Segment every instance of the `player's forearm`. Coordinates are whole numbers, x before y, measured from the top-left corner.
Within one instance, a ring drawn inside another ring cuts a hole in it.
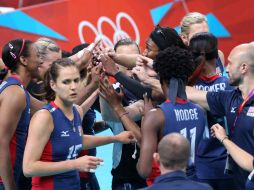
[[[81,89],[78,93],[78,96],[76,101],[74,102],[78,105],[80,105],[87,100],[98,87],[96,84],[92,83],[89,84]]]
[[[124,127],[127,131],[131,131],[133,132],[135,137],[139,144],[141,140],[141,131],[138,125],[129,117],[129,113],[125,110],[123,106],[119,106],[114,108],[115,112],[121,121]]]
[[[98,97],[98,95],[99,91],[97,90],[93,92],[81,105],[82,111],[83,111],[83,115],[87,114],[86,113],[94,103]]]
[[[70,171],[78,169],[75,166],[75,160],[65,160],[67,161],[56,162],[52,162],[34,161],[35,162],[29,161],[24,161],[23,166],[23,170],[24,174],[26,177],[39,176],[49,176],[67,172]]]
[[[115,58],[114,57],[114,61],[120,65],[124,66],[131,69],[132,68],[136,66],[136,61],[138,54],[117,54]]]
[[[1,151],[0,158],[0,175],[4,184],[5,188],[5,190],[11,190],[16,189],[13,176],[11,161],[9,149],[8,147],[4,147],[3,144],[0,147],[0,153]]]
[[[200,106],[209,111],[210,109],[208,104],[207,99],[206,97],[207,93],[206,91],[203,91],[195,89],[194,87],[186,86],[186,92],[188,100],[189,100],[200,105]]]
[[[89,149],[104,145],[116,142],[118,142],[117,138],[115,137],[117,136],[99,136],[87,135],[83,135],[83,149]]]

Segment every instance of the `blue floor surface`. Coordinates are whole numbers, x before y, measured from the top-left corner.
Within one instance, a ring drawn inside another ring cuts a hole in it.
[[[102,158],[104,161],[104,165],[99,167],[100,168],[96,169],[96,174],[101,190],[110,190],[111,188],[112,174],[111,176],[112,162],[112,154],[113,144],[109,144],[109,145],[102,146],[97,148],[97,157]],[[107,130],[102,132],[96,135],[101,136],[111,136],[112,134],[111,130],[109,129]],[[97,112],[96,116],[96,120],[99,121],[101,120],[101,117],[99,113]]]

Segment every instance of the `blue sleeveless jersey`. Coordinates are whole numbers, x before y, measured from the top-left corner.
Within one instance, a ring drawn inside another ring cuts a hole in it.
[[[226,121],[226,117],[217,117],[213,115],[209,112],[206,112],[207,118],[207,122],[208,128],[206,128],[206,138],[202,140],[202,142],[198,148],[197,157],[196,167],[197,171],[197,177],[200,179],[216,179],[229,178],[230,176],[224,174],[225,165],[227,156],[227,152],[223,145],[215,138],[210,136],[210,127],[215,124],[218,123],[227,129]],[[199,79],[194,86],[197,89],[205,91],[214,92],[229,90],[234,89],[229,84],[228,79],[217,74],[211,77],[206,77],[201,75]]]
[[[20,179],[22,172],[22,166],[24,150],[25,147],[28,130],[28,128],[30,120],[30,97],[27,91],[26,90],[17,78],[13,77],[9,77],[7,80],[2,82],[0,86],[0,93],[1,93],[9,86],[13,85],[17,85],[24,90],[24,92],[26,95],[26,106],[22,113],[21,117],[19,121],[15,132],[11,140],[10,145],[11,162],[12,162],[13,173],[15,182],[18,189],[22,189],[19,185]],[[0,179],[0,186],[4,185],[3,184],[1,178]]]
[[[177,101],[175,105],[171,102],[170,101],[166,101],[159,106],[162,110],[164,114],[165,122],[163,130],[163,136],[173,132],[177,132],[180,133],[188,139],[191,145],[191,154],[187,170],[187,176],[191,176],[189,177],[195,176],[195,162],[196,164],[195,157],[197,149],[197,148],[203,136],[205,125],[205,117],[203,109],[199,106],[190,102],[184,101],[180,101],[182,102]]]
[[[50,162],[56,162],[75,159],[78,155],[82,148],[82,134],[81,119],[79,114],[75,107],[73,107],[74,118],[71,122],[58,107],[52,102],[42,108],[47,110],[51,113],[53,120],[54,124],[54,128],[52,132],[49,140],[44,149],[41,157],[41,161]],[[78,171],[75,170],[67,172],[51,176],[41,177],[32,177],[32,190],[41,190],[45,189],[50,190],[66,190],[64,189],[72,190],[76,190],[80,189],[80,181]]]

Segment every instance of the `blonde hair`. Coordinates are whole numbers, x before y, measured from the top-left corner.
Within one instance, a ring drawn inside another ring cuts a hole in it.
[[[48,38],[42,37],[43,38],[39,38],[35,43],[36,46],[38,51],[39,55],[43,57],[47,55],[48,53],[48,51],[53,52],[60,52],[60,48],[55,41],[52,40]]]
[[[190,31],[190,26],[194,24],[198,24],[204,22],[208,23],[207,22],[207,20],[206,16],[198,12],[191,12],[184,16],[180,23],[181,29],[181,34],[183,34],[187,36],[189,35]]]

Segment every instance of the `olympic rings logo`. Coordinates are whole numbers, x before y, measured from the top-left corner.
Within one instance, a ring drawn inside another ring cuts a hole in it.
[[[136,24],[132,18],[127,13],[121,12],[117,14],[116,19],[116,24],[109,18],[104,16],[100,17],[97,22],[97,26],[98,30],[96,28],[93,24],[87,21],[84,21],[80,22],[78,29],[78,32],[81,43],[86,43],[86,41],[84,38],[83,32],[83,28],[86,27],[90,28],[95,35],[96,36],[95,40],[100,39],[102,39],[102,41],[106,46],[113,47],[116,42],[121,39],[127,38],[131,38],[130,37],[126,31],[122,30],[121,25],[121,19],[123,18],[127,19],[133,28],[133,29],[135,33],[135,38],[137,39],[132,39],[136,41],[137,44],[141,43],[140,42],[140,34]],[[109,24],[113,29],[114,31],[113,38],[113,42],[103,33],[102,29],[102,25],[104,22]]]

